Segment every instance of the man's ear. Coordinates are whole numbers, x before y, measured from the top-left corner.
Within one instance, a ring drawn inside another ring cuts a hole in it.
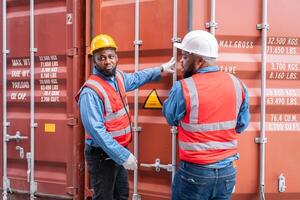
[[[198,71],[198,69],[199,69],[203,66],[204,62],[205,61],[201,58],[203,57],[195,56],[194,55],[195,66],[195,70]]]

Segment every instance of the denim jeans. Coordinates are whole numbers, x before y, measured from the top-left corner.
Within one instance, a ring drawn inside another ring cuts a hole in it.
[[[92,147],[86,144],[85,147],[85,157],[90,177],[91,188],[92,187],[94,191],[93,200],[128,200],[129,194],[128,171],[121,165],[119,165],[107,156],[101,148]]]
[[[206,168],[202,167],[199,165],[181,161],[178,169],[175,175],[172,187],[172,200],[229,200],[235,184],[236,173],[236,169],[231,164],[226,167],[218,169]]]

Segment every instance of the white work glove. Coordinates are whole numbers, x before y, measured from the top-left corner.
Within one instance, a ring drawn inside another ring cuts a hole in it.
[[[162,64],[161,67],[161,72],[174,73],[174,69],[175,67],[176,61],[174,57],[172,57],[171,60],[166,63]]]
[[[130,154],[127,160],[122,164],[125,169],[129,170],[133,170],[137,169],[137,161],[134,155],[130,153]]]

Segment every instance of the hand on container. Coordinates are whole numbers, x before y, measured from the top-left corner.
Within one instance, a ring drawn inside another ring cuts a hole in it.
[[[128,170],[133,170],[137,169],[137,161],[134,155],[130,153],[130,154],[127,160],[123,163],[123,167]]]
[[[171,73],[175,73],[174,72],[176,61],[174,57],[172,57],[171,60],[168,61],[168,62],[161,65],[161,72]]]

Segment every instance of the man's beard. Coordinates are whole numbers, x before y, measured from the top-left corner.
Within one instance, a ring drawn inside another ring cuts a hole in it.
[[[104,70],[102,69],[98,69],[104,76],[109,77],[115,76],[116,72],[116,67],[113,67],[113,68],[109,70],[105,69]]]
[[[195,61],[193,61],[189,66],[183,73],[183,78],[188,78],[192,76],[192,75],[196,73],[195,66]]]

